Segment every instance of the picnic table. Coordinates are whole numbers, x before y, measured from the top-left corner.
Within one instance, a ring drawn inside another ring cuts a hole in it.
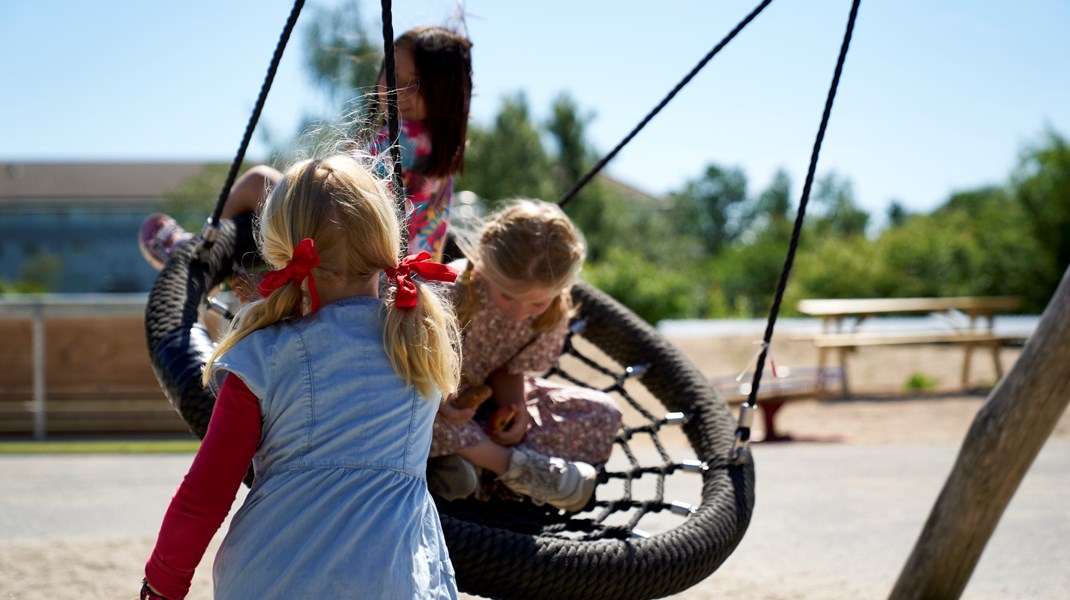
[[[964,389],[969,387],[970,364],[975,347],[987,348],[991,351],[997,376],[1002,377],[1003,372],[1000,357],[1000,349],[1011,343],[1023,341],[1021,336],[1001,335],[994,331],[994,321],[997,313],[1014,311],[1022,305],[1019,297],[1001,296],[995,297],[887,298],[855,299],[810,299],[799,301],[798,308],[803,314],[821,318],[821,333],[812,338],[818,350],[818,369],[826,366],[829,352],[838,352],[843,397],[850,396],[846,365],[848,354],[860,347],[886,345],[950,344],[962,346],[965,351],[961,374],[961,382]],[[948,317],[940,323],[916,329],[898,329],[894,331],[883,331],[862,327],[868,318],[873,317],[911,314],[941,314]]]

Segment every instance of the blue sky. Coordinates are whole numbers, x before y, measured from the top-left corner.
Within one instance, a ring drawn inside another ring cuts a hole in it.
[[[14,0],[0,3],[0,161],[230,160],[236,151],[291,3],[287,0],[189,0],[178,4],[138,0]],[[819,165],[819,174],[834,171],[852,180],[858,202],[879,219],[892,198],[915,210],[930,210],[955,190],[1005,182],[1024,145],[1038,141],[1046,126],[1070,136],[1070,3],[1034,0],[1015,2],[973,1],[865,0],[861,10]],[[554,97],[565,91],[590,115],[589,136],[598,152],[607,152],[756,4],[757,0],[638,2],[468,0],[465,6],[475,69],[474,121],[489,124],[504,96],[524,91],[535,118],[544,119]],[[745,30],[607,167],[612,175],[656,194],[678,189],[712,163],[743,168],[755,194],[765,187],[778,167],[789,171],[798,198],[851,1],[776,0]],[[265,132],[281,139],[293,135],[302,115],[337,112],[304,75],[300,22],[271,91],[249,158],[265,159]],[[445,22],[456,4],[448,0],[401,0],[394,2],[395,33],[416,25]],[[381,35],[380,2],[359,1],[371,35]],[[337,4],[340,0],[308,0],[305,10]]]

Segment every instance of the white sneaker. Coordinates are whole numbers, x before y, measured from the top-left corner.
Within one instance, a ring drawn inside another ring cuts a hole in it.
[[[450,501],[467,497],[475,493],[479,486],[479,475],[474,465],[458,455],[447,455],[429,459],[427,471],[428,488],[433,494]]]
[[[521,448],[514,448],[510,457],[509,468],[498,479],[514,492],[531,498],[536,505],[550,504],[555,507],[571,512],[580,511],[587,505],[593,495],[596,483],[597,471],[592,465],[582,462],[572,462],[556,457],[547,457],[530,450]]]

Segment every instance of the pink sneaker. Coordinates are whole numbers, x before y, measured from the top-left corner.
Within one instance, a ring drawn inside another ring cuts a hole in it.
[[[192,233],[186,231],[170,216],[160,213],[155,213],[146,218],[139,230],[139,246],[144,259],[157,270],[161,270],[175,248],[193,237]]]

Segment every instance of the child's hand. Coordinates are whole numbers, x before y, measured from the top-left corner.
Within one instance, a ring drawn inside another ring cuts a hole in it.
[[[476,407],[466,408],[459,408],[453,405],[451,401],[447,400],[440,405],[439,413],[444,420],[452,424],[462,424],[472,420],[476,412]]]
[[[512,446],[521,442],[524,438],[531,418],[525,407],[522,405],[518,407],[508,406],[500,407],[493,413],[487,427],[489,437],[495,442],[503,446]]]
[[[450,398],[450,403],[457,408],[477,408],[485,401],[490,398],[493,392],[491,388],[484,384],[480,384],[466,387]]]

